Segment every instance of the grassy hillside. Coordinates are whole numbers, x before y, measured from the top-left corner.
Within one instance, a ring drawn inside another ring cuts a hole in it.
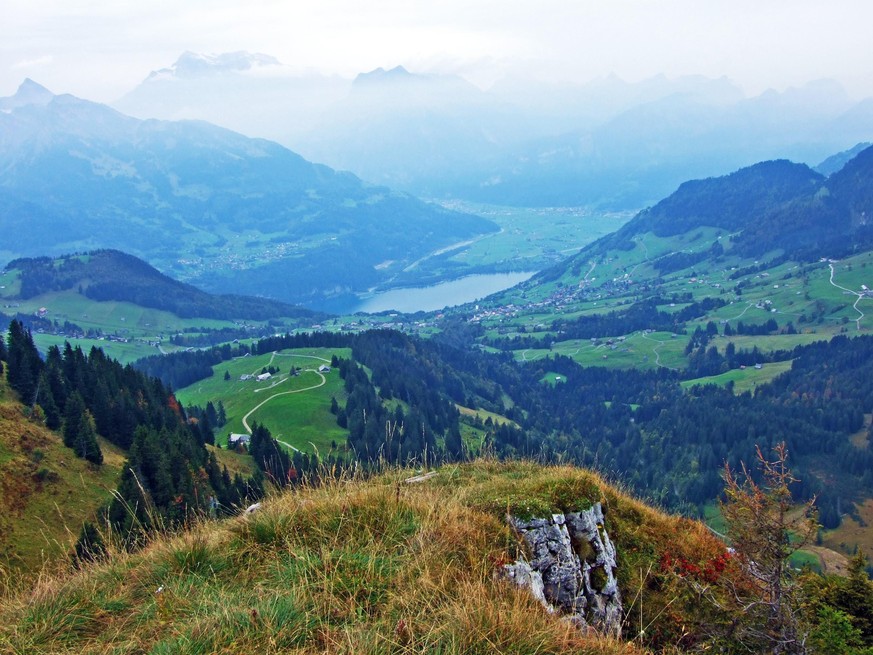
[[[666,516],[633,500],[588,471],[571,468],[485,461],[440,469],[435,476],[417,485],[402,482],[414,472],[395,471],[368,481],[350,480],[276,496],[251,516],[203,524],[184,534],[160,538],[137,554],[114,554],[108,561],[65,576],[43,579],[37,587],[7,598],[0,606],[0,639],[12,652],[213,653],[593,653],[644,653],[644,646],[584,632],[548,613],[526,592],[517,590],[498,576],[503,564],[517,559],[524,547],[505,521],[506,512],[528,516],[584,508],[599,500],[607,509],[606,527],[619,552],[619,582],[626,606],[625,638],[632,638],[645,628],[648,647],[676,643],[683,639],[685,607],[674,598],[658,564],[667,551],[694,559],[725,551],[700,523]]]
[[[43,564],[64,558],[71,550],[79,534],[83,521],[92,520],[98,508],[109,500],[125,459],[124,453],[105,440],[99,440],[105,462],[98,468],[75,456],[64,444],[59,435],[44,428],[42,424],[28,419],[14,392],[8,386],[4,376],[0,376],[0,586],[11,584],[27,572],[37,572]]]
[[[16,260],[0,273],[0,312],[7,317],[19,316],[30,328],[39,347],[43,350],[52,345],[62,345],[65,340],[75,341],[87,351],[93,346],[101,348],[114,358],[125,363],[160,352],[171,352],[178,349],[282,332],[313,324],[324,316],[285,304],[259,298],[211,295],[165,276],[135,257],[115,251],[100,251],[85,255]],[[0,326],[9,322],[0,315]],[[175,334],[177,343],[170,341]]]
[[[842,334],[858,335],[873,332],[873,295],[863,290],[873,288],[873,250],[839,260],[827,260],[805,263],[783,259],[775,252],[757,261],[733,255],[730,250],[719,258],[702,261],[662,276],[651,265],[651,260],[665,254],[697,249],[708,250],[720,237],[718,230],[701,229],[671,237],[656,237],[650,233],[640,236],[630,250],[614,250],[578,269],[570,268],[558,280],[530,286],[530,282],[491,301],[482,302],[474,320],[483,326],[485,339],[510,339],[521,336],[529,339],[554,338],[550,349],[532,347],[515,349],[515,358],[521,361],[531,361],[556,353],[569,356],[581,364],[623,368],[685,368],[689,360],[684,350],[689,338],[685,334],[638,330],[608,336],[624,337],[619,341],[562,338],[551,324],[557,317],[568,322],[585,317],[625,311],[642,298],[656,296],[664,299],[657,310],[675,315],[693,302],[713,298],[724,305],[702,312],[685,322],[686,334],[713,321],[723,336],[728,323],[735,331],[741,321],[747,326],[758,326],[773,318],[780,327],[777,333],[757,335],[736,334],[719,337],[712,343],[722,354],[730,342],[737,350],[757,348],[764,352],[789,349]],[[786,331],[790,322],[795,332]]]
[[[224,404],[228,422],[220,431],[218,441],[225,446],[229,433],[247,433],[252,423],[257,422],[266,425],[277,440],[296,449],[311,452],[315,449],[326,455],[334,441],[339,445],[345,445],[347,431],[337,425],[335,416],[330,413],[330,401],[333,396],[341,403],[345,396],[344,385],[336,370],[322,375],[317,370],[320,365],[329,365],[333,356],[350,358],[350,350],[342,348],[291,349],[262,355],[242,357],[213,366],[213,376],[178,391],[176,396],[184,406],[198,405],[204,408],[209,400],[216,404],[220,401]],[[242,375],[259,375],[262,370],[271,366],[279,368],[279,372],[268,380],[261,382],[254,379],[241,380]],[[292,366],[301,369],[298,376],[291,376]],[[225,373],[229,374],[230,380],[224,380]]]

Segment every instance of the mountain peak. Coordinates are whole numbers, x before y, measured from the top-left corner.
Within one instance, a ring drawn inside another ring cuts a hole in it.
[[[25,78],[14,95],[4,98],[0,98],[0,109],[8,111],[15,108],[30,105],[46,105],[55,97],[53,93],[43,86],[29,78]]]
[[[399,81],[422,77],[422,76],[411,73],[400,64],[392,69],[386,70],[380,67],[368,72],[358,74],[355,80],[355,84],[364,83],[378,83]]]
[[[146,80],[173,78],[191,79],[229,72],[241,72],[267,66],[280,66],[281,62],[272,56],[261,53],[250,53],[246,51],[239,51],[216,54],[206,54],[185,50],[171,67],[153,71]]]

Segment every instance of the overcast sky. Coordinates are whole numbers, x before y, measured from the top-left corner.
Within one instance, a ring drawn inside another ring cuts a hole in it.
[[[781,89],[824,77],[836,78],[856,97],[873,95],[873,61],[870,32],[873,21],[872,0],[564,0],[135,0],[0,0],[0,96],[11,95],[26,76],[56,91],[109,103],[134,87],[154,69],[170,66],[184,50],[211,53],[245,50],[273,55],[288,66],[350,76],[362,71],[401,64],[416,72],[456,72],[483,86],[510,72],[544,77],[552,81],[584,81],[613,73],[631,82],[662,73],[672,77],[687,74],[729,77],[751,95],[770,87]]]

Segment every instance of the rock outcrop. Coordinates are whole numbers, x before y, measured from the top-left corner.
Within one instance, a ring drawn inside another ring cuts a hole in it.
[[[615,549],[604,527],[604,516],[600,503],[596,503],[591,509],[577,513],[555,514],[550,518],[535,518],[525,521],[512,517],[511,523],[524,540],[530,551],[531,559],[504,566],[507,576],[518,585],[526,588],[551,612],[562,614],[581,627],[590,626],[603,632],[615,635],[621,634],[622,602],[615,575],[617,566]]]

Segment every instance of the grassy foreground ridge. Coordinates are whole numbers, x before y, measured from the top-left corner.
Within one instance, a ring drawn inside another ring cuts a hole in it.
[[[412,471],[395,470],[368,480],[344,480],[274,496],[252,515],[200,523],[184,533],[156,538],[147,548],[135,553],[111,552],[107,560],[76,571],[43,575],[33,588],[8,595],[0,604],[0,652],[17,653],[634,653],[681,642],[685,633],[682,613],[658,567],[666,552],[696,560],[725,550],[700,523],[663,514],[625,495],[592,472],[570,467],[545,467],[528,462],[480,462],[440,468],[436,475],[418,484],[405,484]],[[623,641],[585,633],[545,611],[526,591],[517,590],[499,576],[502,566],[521,555],[525,546],[507,524],[506,515],[545,516],[552,512],[585,509],[598,500],[604,504],[607,529],[618,550],[618,576],[627,615]],[[645,644],[637,639],[643,628]]]

